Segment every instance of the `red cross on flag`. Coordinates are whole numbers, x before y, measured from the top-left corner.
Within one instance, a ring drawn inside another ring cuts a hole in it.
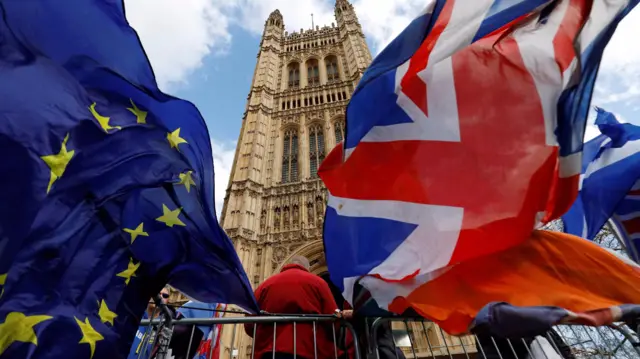
[[[430,2],[424,12],[376,58],[360,82],[348,107],[345,142],[331,152],[319,172],[330,193],[324,228],[325,251],[332,280],[341,288],[347,300],[353,302],[353,285],[363,277],[369,278],[369,289],[380,306],[386,310],[399,297],[407,297],[419,287],[459,265],[516,247],[528,241],[534,229],[566,212],[577,195],[581,162],[582,141],[593,84],[602,52],[617,23],[639,0],[619,0],[605,3],[585,0],[439,0]],[[415,301],[402,307],[420,308]]]

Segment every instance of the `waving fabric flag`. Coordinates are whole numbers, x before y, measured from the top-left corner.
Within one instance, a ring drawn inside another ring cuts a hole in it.
[[[640,127],[625,123],[619,123],[613,114],[598,108],[596,122],[602,134],[588,142],[584,145],[580,193],[571,209],[562,217],[565,232],[593,240],[605,223],[611,218],[626,241],[628,251],[634,260],[638,261],[636,240],[640,241]]]
[[[224,311],[226,308],[226,304],[212,303],[205,303],[193,301],[189,301],[177,310],[186,318],[220,318],[224,315]],[[203,333],[203,338],[207,338],[211,327],[207,326],[197,326]]]
[[[631,189],[618,205],[611,219],[611,221],[616,228],[617,232],[622,238],[628,253],[635,262],[640,262],[640,179]]]
[[[0,298],[0,358],[119,358],[127,355],[146,304],[167,282],[199,301],[235,303],[251,311],[257,310],[251,287],[232,244],[217,222],[214,205],[214,176],[210,140],[204,120],[192,104],[161,93],[156,84],[154,75],[135,31],[126,23],[122,1],[0,1],[0,148],[2,152],[0,200],[0,276],[3,293]]]
[[[636,264],[581,238],[562,233],[545,231],[534,231],[523,244],[496,253],[466,261],[441,271],[418,276],[406,281],[390,283],[371,276],[362,278],[358,283],[370,291],[379,306],[396,313],[403,313],[410,309],[434,321],[450,334],[460,334],[473,331],[489,330],[496,334],[509,334],[513,337],[537,335],[557,324],[568,322],[587,325],[606,325],[617,321],[636,318],[640,311],[640,306],[624,303],[638,303],[640,299],[640,287],[634,284],[640,283],[640,267]],[[508,310],[505,314],[504,309],[496,311],[496,303],[509,302]],[[537,322],[525,321],[533,310],[537,315]],[[509,319],[516,317],[524,320]]]
[[[219,358],[220,342],[223,327],[222,324],[217,324],[212,327],[208,327],[206,332],[204,336],[206,339],[202,341],[198,349],[196,359],[212,359]],[[226,310],[227,304],[217,304],[215,307],[216,312],[213,312],[213,318],[219,318],[223,317],[225,308]],[[204,327],[199,327],[202,329]]]
[[[437,0],[430,2],[425,11],[376,58],[363,77],[347,109],[347,125],[344,144],[333,150],[322,164],[320,174],[330,193],[324,228],[325,251],[332,280],[343,289],[346,299],[351,301],[353,283],[363,276],[379,277],[385,283],[425,280],[454,265],[503,251],[526,242],[535,226],[558,217],[568,210],[577,195],[580,174],[582,142],[592,89],[603,50],[619,21],[637,4],[638,0],[622,0],[606,2],[581,0],[537,1],[518,1],[482,0],[470,2]],[[374,297],[391,293],[382,291],[372,292]]]

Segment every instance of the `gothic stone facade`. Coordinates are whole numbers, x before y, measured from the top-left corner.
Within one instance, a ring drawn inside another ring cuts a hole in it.
[[[283,17],[278,10],[272,12],[266,21],[236,151],[230,180],[223,206],[221,222],[232,241],[254,288],[271,275],[278,272],[291,256],[298,254],[310,259],[312,272],[322,274],[327,271],[322,242],[322,229],[327,193],[317,174],[318,167],[330,150],[344,139],[345,108],[352,93],[372,58],[353,7],[347,0],[337,0],[335,6],[336,24],[291,33],[285,32]],[[221,358],[251,359],[251,340],[237,326],[223,330]],[[426,344],[417,356],[440,355],[427,349],[425,335],[419,335],[424,327],[410,324],[416,344]],[[432,345],[442,345],[446,339],[435,326],[427,325]]]
[[[232,240],[254,287],[275,272],[292,253],[310,245],[317,250],[306,253],[312,262],[314,273],[326,270],[321,243],[322,227],[326,198],[326,190],[317,175],[318,166],[327,154],[344,137],[344,111],[352,92],[371,60],[371,55],[352,5],[347,0],[338,0],[335,7],[336,24],[290,33],[284,32],[284,22],[279,10],[274,11],[266,21],[255,70],[240,134],[230,181],[223,207],[222,224]]]

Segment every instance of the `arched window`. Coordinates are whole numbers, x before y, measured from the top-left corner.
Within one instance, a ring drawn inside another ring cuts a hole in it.
[[[327,77],[329,83],[339,81],[339,75],[337,63],[337,58],[334,56],[328,56],[330,57],[325,58]]]
[[[336,144],[340,143],[344,138],[344,122],[342,121],[336,121],[334,124],[334,131],[336,140]]]
[[[298,134],[296,129],[289,129],[284,133],[282,172],[282,183],[294,182],[298,180]]]
[[[310,164],[310,178],[317,178],[317,173],[318,167],[324,158],[324,136],[323,131],[321,125],[313,125],[309,131],[309,142]]]
[[[299,87],[300,81],[299,64],[295,62],[288,65],[288,84],[289,88],[295,88]]]
[[[308,61],[307,62],[308,80],[308,84],[311,85],[319,85],[320,83],[319,69],[318,65],[318,61],[314,59],[312,59]]]

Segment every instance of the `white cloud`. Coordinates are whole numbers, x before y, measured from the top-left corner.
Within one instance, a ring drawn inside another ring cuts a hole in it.
[[[228,49],[232,39],[229,27],[234,24],[256,35],[261,34],[266,20],[271,12],[278,8],[282,13],[287,31],[292,32],[311,28],[311,14],[314,13],[314,23],[320,26],[329,25],[336,22],[333,10],[334,0],[191,0],[187,1],[171,0],[125,0],[128,21],[138,33],[153,66],[159,85],[163,90],[168,91],[186,82],[188,76],[202,66],[204,58],[214,53],[223,53]],[[424,5],[423,0],[353,0],[365,33],[373,45],[373,51],[378,52],[400,32],[412,18]]]
[[[422,0],[356,0],[352,2],[365,34],[374,48],[371,49],[374,55],[380,52],[389,43],[423,10],[426,5],[426,1]]]
[[[314,13],[314,23],[320,26],[329,25],[336,22],[334,15],[334,0],[325,1],[317,0],[229,0],[236,2],[240,12],[233,21],[242,27],[256,34],[262,34],[264,23],[271,12],[277,9],[282,13],[286,31],[292,32],[311,28],[311,13]],[[352,0],[364,32],[372,45],[374,54],[378,53],[396,36],[403,30],[406,26],[425,6],[425,0]]]
[[[228,48],[231,40],[229,29],[230,23],[256,34],[261,34],[265,20],[273,10],[280,9],[288,32],[311,28],[310,13],[314,14],[315,23],[322,26],[335,22],[333,15],[334,0],[191,0],[187,1],[169,0],[127,0],[125,3],[130,24],[137,30],[148,53],[161,87],[165,88],[184,82],[189,74],[202,66],[203,59],[212,53],[223,52]],[[620,25],[605,53],[596,92],[596,102],[604,105],[609,103],[637,101],[640,96],[640,87],[637,80],[640,76],[640,47],[633,45],[640,31],[640,9],[635,9]],[[425,6],[425,0],[352,0],[366,35],[372,45],[374,54],[380,52]]]
[[[220,217],[227,188],[232,169],[236,144],[235,142],[228,142],[212,140],[211,144],[214,163],[215,193],[215,204],[218,217]]]
[[[585,142],[586,142],[600,135],[600,132],[598,128],[593,124],[588,124],[585,130],[584,141]]]
[[[619,25],[613,37],[605,50],[599,74],[594,98],[594,102],[603,106],[614,103],[621,103],[625,105],[631,105],[640,101],[640,47],[634,46],[640,33],[640,9],[634,9]]]
[[[139,35],[150,60],[157,78],[160,88],[167,90],[173,85],[181,84],[186,80],[187,76],[200,67],[205,56],[217,52],[224,51],[230,43],[231,36],[228,30],[229,20],[225,14],[226,4],[219,1],[203,0],[190,0],[186,1],[170,0],[130,0],[125,2],[127,17],[131,26],[135,28]]]
[[[312,12],[315,25],[321,26],[328,25],[336,21],[333,14],[333,2],[322,1],[318,0],[231,0],[236,2],[239,11],[234,20],[238,25],[255,34],[262,34],[265,22],[271,12],[277,9],[282,13],[286,31],[290,32],[310,29],[312,25]]]

